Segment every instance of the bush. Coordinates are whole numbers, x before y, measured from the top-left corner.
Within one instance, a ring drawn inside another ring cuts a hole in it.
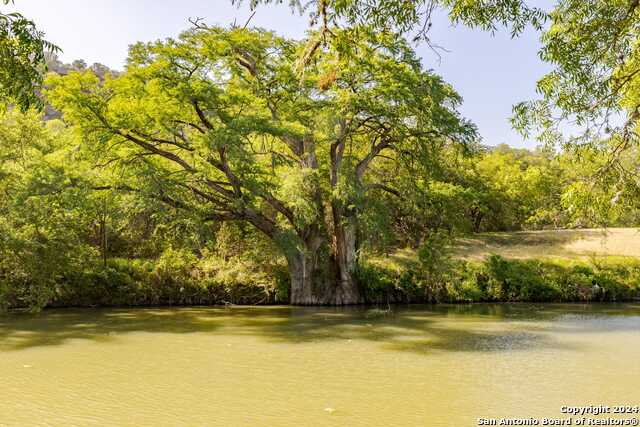
[[[495,255],[483,262],[449,261],[447,270],[436,276],[421,263],[401,271],[372,264],[365,264],[358,273],[367,301],[376,303],[382,301],[439,302],[596,302],[628,301],[640,297],[640,261],[626,261],[596,265],[592,263],[582,262],[526,260],[511,260]]]
[[[212,256],[198,259],[192,252],[169,248],[156,260],[148,260],[115,258],[109,259],[107,266],[92,264],[81,270],[71,270],[52,278],[45,291],[30,276],[11,277],[9,281],[0,281],[0,308],[23,307],[37,310],[47,306],[60,307],[183,305],[246,304],[286,302],[288,297],[288,276],[285,280],[286,270],[278,266],[260,266],[232,260],[228,261]]]
[[[99,263],[79,264],[77,268],[61,271],[47,279],[43,275],[31,276],[28,269],[5,269],[0,278],[0,310],[15,307],[38,309],[43,307],[94,306],[206,305],[221,304],[263,304],[288,302],[290,283],[289,276],[284,264],[276,262],[270,265],[252,263],[238,257],[226,259],[206,254],[199,258],[191,252],[168,248],[155,260],[111,258],[106,267]],[[428,250],[423,248],[419,251],[417,260],[398,265],[371,260],[361,263],[356,274],[366,301],[378,304],[397,303],[526,302],[565,302],[626,301],[640,297],[640,261],[590,262],[564,261],[516,260],[493,256],[482,262],[459,261],[447,257],[444,250]]]
[[[419,299],[419,288],[416,283],[413,271],[407,271],[397,274],[392,271],[368,264],[364,263],[359,266],[355,273],[358,281],[361,285],[365,300],[370,303],[386,303],[409,302]]]

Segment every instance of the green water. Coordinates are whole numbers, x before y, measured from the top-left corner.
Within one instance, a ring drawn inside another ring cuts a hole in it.
[[[15,313],[0,316],[0,425],[112,426],[475,426],[479,417],[560,417],[561,405],[610,404],[640,404],[640,305],[577,306],[573,305],[480,305],[396,308],[386,310],[276,307],[262,307],[113,310],[53,310],[38,315]]]

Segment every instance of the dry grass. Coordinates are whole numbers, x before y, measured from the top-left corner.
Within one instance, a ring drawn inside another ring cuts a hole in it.
[[[415,250],[410,248],[404,248],[402,249],[398,249],[391,253],[384,255],[370,256],[366,259],[369,263],[378,267],[393,271],[399,274],[414,267],[418,264],[418,258]]]
[[[494,254],[513,259],[550,259],[584,261],[623,261],[630,258],[640,259],[640,229],[632,228],[610,228],[606,229],[554,230],[532,231],[482,233],[458,238],[453,252],[455,258],[473,261],[482,261],[488,256]],[[382,256],[373,256],[368,259],[370,263],[399,273],[415,266],[418,261],[415,249],[403,248]]]
[[[635,228],[611,228],[607,229],[554,230],[519,232],[489,233],[483,233],[459,239],[455,251],[457,257],[472,260],[481,260],[492,254],[496,254],[508,258],[520,259],[543,258],[585,259],[596,257],[627,257],[640,258],[640,230]]]
[[[455,258],[480,261],[493,254],[513,259],[548,259],[589,260],[605,258],[609,261],[630,258],[640,258],[640,229],[632,228],[611,228],[605,229],[557,230],[484,233],[459,238],[453,251]],[[413,248],[398,249],[389,255],[372,257],[368,260],[375,265],[400,272],[417,265],[417,255]]]

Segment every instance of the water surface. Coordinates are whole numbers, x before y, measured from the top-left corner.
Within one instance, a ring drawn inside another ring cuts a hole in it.
[[[391,310],[273,307],[194,308],[172,309],[49,310],[39,314],[13,313],[0,316],[0,425],[17,426],[62,425],[173,426],[475,426],[477,417],[560,417],[561,405],[640,403],[640,305],[475,305],[397,308]]]

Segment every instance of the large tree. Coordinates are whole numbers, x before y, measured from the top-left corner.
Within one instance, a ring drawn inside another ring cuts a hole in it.
[[[66,121],[78,124],[103,165],[118,168],[119,179],[109,185],[151,197],[210,220],[248,222],[274,241],[287,261],[291,280],[290,301],[295,304],[352,304],[364,301],[354,274],[358,260],[358,225],[368,200],[383,192],[402,197],[390,175],[420,174],[434,152],[447,145],[471,142],[475,137],[475,127],[461,118],[455,108],[462,99],[439,77],[423,69],[410,46],[395,33],[375,33],[362,26],[351,43],[320,45],[301,75],[293,67],[308,43],[286,40],[263,30],[208,28],[203,26],[185,32],[178,39],[132,46],[126,72],[102,81],[89,71],[50,77],[48,99],[63,112]],[[348,39],[337,32],[338,40]]]

